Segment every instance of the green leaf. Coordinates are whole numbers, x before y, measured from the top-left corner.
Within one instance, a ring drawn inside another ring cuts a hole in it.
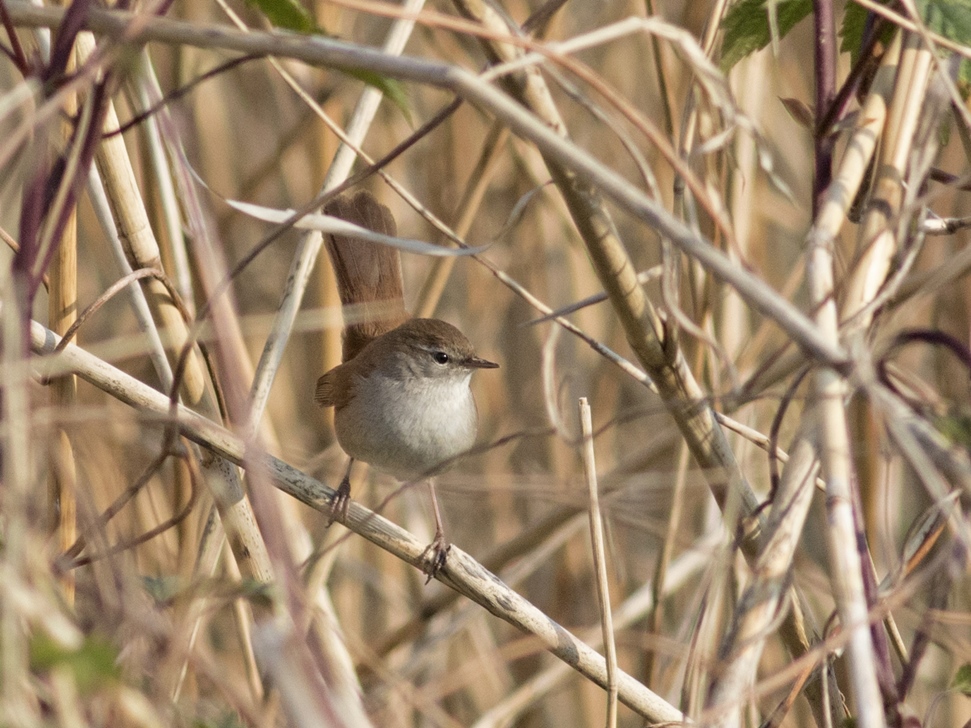
[[[956,690],[971,698],[971,663],[964,663],[957,671],[950,685],[950,689]]]
[[[32,669],[39,672],[45,672],[57,667],[65,667],[70,670],[80,691],[87,692],[104,685],[117,681],[120,677],[120,670],[116,664],[117,652],[114,646],[99,636],[88,636],[77,650],[66,648],[45,634],[37,634],[32,637],[30,644],[30,658]]]
[[[386,77],[371,71],[363,70],[347,70],[347,74],[359,80],[380,90],[384,96],[395,104],[402,112],[409,124],[413,124],[407,96],[404,85],[395,79]]]
[[[953,412],[936,418],[935,423],[937,429],[954,444],[966,447],[971,447],[971,416],[967,413]]]
[[[971,0],[917,0],[916,5],[928,29],[951,40],[964,45],[971,45]],[[851,1],[846,7],[840,32],[841,39],[840,50],[851,54],[851,63],[857,62],[868,13],[867,9]],[[971,61],[964,59],[960,62],[957,77],[958,88],[965,100],[971,92]],[[888,42],[896,27],[891,23],[886,23],[883,33],[883,42]]]
[[[917,7],[929,29],[951,40],[966,46],[971,46],[971,0],[918,0]],[[958,71],[958,87],[965,100],[971,90],[971,61],[965,58],[961,61]]]
[[[296,0],[247,0],[248,4],[258,9],[268,19],[272,26],[305,34],[310,34],[322,32],[318,27],[310,13]]]
[[[855,3],[851,2],[847,4],[839,34],[841,36],[840,51],[851,53],[851,63],[855,64],[859,60],[859,56],[863,43],[863,37],[866,27],[866,23],[869,10]],[[888,45],[897,27],[891,23],[886,23],[881,32],[881,41]]]
[[[917,8],[928,29],[951,40],[964,45],[971,45],[971,0],[916,0]],[[869,10],[853,2],[847,4],[840,33],[842,40],[840,48],[841,52],[851,52],[854,63],[859,50]],[[888,38],[895,26],[889,22],[885,32]]]
[[[966,101],[971,93],[971,60],[966,58],[961,61],[958,74],[958,87],[960,92]]]
[[[917,7],[929,29],[953,41],[966,45],[971,45],[971,0],[918,0]]]
[[[868,13],[867,9],[850,1],[845,10],[843,20],[839,33],[841,37],[840,52],[851,53],[851,63],[855,64],[859,59]],[[890,32],[894,29],[891,25]]]
[[[723,21],[722,26],[724,33],[722,48],[721,68],[726,72],[741,59],[750,54],[765,47],[773,37],[773,28],[778,32],[778,39],[785,36],[796,24],[812,12],[812,0],[742,0],[733,6]]]

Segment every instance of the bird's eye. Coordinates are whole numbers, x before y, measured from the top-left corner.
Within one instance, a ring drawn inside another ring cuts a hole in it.
[[[448,354],[442,351],[436,351],[431,354],[433,358],[439,365],[444,365],[449,362],[449,358]]]

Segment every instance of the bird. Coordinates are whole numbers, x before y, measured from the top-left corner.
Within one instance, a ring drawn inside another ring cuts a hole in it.
[[[326,245],[332,261],[345,314],[341,363],[324,374],[317,381],[314,398],[319,407],[334,407],[334,428],[338,443],[351,460],[331,503],[331,520],[346,518],[350,497],[351,464],[358,459],[404,482],[427,478],[435,517],[435,537],[423,554],[424,569],[430,580],[444,567],[449,549],[431,475],[444,469],[476,443],[478,412],[469,381],[477,369],[496,369],[499,365],[478,356],[471,342],[456,326],[435,318],[410,318],[405,310],[399,250],[346,235],[326,235]],[[353,195],[339,196],[325,206],[325,213],[390,236],[396,235],[396,225],[390,210],[365,189]]]

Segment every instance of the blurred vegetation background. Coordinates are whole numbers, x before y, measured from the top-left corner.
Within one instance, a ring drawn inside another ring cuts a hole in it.
[[[786,557],[782,589],[799,595],[811,648],[798,660],[777,630],[796,597],[781,597],[777,612],[750,638],[763,650],[740,689],[724,704],[715,687],[733,672],[744,593],[763,576],[739,548],[746,521],[730,497],[723,513],[710,490],[733,473],[701,463],[689,449],[670,410],[698,403],[734,418],[726,437],[743,476],[768,515],[772,498],[768,436],[785,450],[816,423],[812,378],[822,369],[786,329],[690,257],[664,245],[665,234],[608,195],[604,206],[675,351],[700,385],[700,400],[665,398],[541,312],[502,276],[555,311],[604,292],[562,189],[554,184],[540,146],[512,133],[485,106],[465,103],[381,169],[425,210],[417,210],[381,174],[356,181],[394,211],[401,237],[450,244],[426,216],[431,212],[471,245],[490,246],[444,272],[435,259],[403,253],[407,303],[459,326],[481,355],[502,365],[473,377],[483,445],[437,480],[449,540],[491,570],[550,618],[601,651],[601,615],[586,513],[588,507],[576,399],[587,396],[591,405],[618,667],[698,723],[720,725],[820,725],[823,717],[927,726],[971,725],[968,541],[970,108],[971,6],[958,0],[919,4],[934,37],[899,30],[892,17],[874,46],[844,27],[846,18],[864,17],[871,3],[501,2],[501,34],[481,18],[500,6],[474,3],[410,5],[416,24],[404,55],[479,72],[494,62],[497,48],[546,54],[542,74],[571,144],[587,152],[809,317],[817,316],[807,235],[819,218],[821,154],[835,148],[831,172],[844,160],[852,130],[871,121],[860,112],[884,53],[905,48],[898,64],[889,64],[883,94],[913,125],[903,142],[879,124],[877,150],[896,145],[903,161],[889,199],[878,189],[881,167],[843,202],[850,218],[836,226],[829,300],[844,313],[856,279],[871,269],[870,298],[884,296],[862,327],[845,315],[841,344],[854,362],[841,372],[869,622],[876,636],[871,669],[880,679],[882,716],[859,696],[841,625],[831,522],[821,480],[793,553]],[[456,97],[441,87],[391,75],[362,76],[281,54],[243,58],[217,31],[237,24],[258,36],[301,28],[308,48],[315,35],[379,48],[401,11],[397,5],[362,0],[251,3],[178,1],[127,6],[135,13],[114,29],[96,20],[99,4],[74,2],[33,15],[23,2],[0,2],[0,224],[3,246],[3,476],[0,706],[4,725],[598,725],[605,721],[608,693],[549,654],[544,641],[490,614],[399,558],[273,488],[261,467],[240,482],[235,468],[181,437],[173,439],[164,414],[128,405],[30,341],[29,318],[59,332],[130,270],[158,266],[179,293],[190,329],[210,351],[222,409],[182,389],[182,401],[241,435],[247,434],[249,391],[268,336],[284,337],[277,317],[305,232],[260,222],[226,201],[301,210],[322,191],[344,127],[366,88],[388,92],[366,132],[361,149],[381,160]],[[340,361],[340,309],[325,253],[309,270],[308,286],[259,419],[261,448],[333,487],[344,473],[328,414],[314,407],[318,376]],[[79,327],[74,343],[98,358],[169,396],[171,376],[151,357],[152,339],[136,314],[139,290],[174,365],[184,337],[164,312],[170,295],[146,278],[116,292]],[[428,543],[431,519],[424,489],[369,472],[352,496]],[[852,52],[825,51],[834,63],[834,92],[851,79],[828,126],[818,129],[818,14],[828,11]],[[644,368],[630,347],[616,298],[592,303],[565,316],[592,340]],[[929,439],[907,452],[891,429],[905,411]],[[136,190],[108,182],[110,205],[97,202],[91,178],[123,178],[118,155],[129,162]],[[136,120],[120,137],[96,134],[110,98],[121,122]],[[889,247],[863,232],[871,210],[886,211]],[[233,526],[231,542],[212,534],[214,497]],[[622,705],[617,725],[643,725],[648,716]],[[255,521],[232,499],[233,487],[249,489]],[[160,258],[132,252],[147,228]],[[163,43],[153,34],[167,18],[180,23]],[[64,11],[92,37],[60,27]],[[587,38],[587,47],[565,51],[556,42]],[[894,409],[874,394],[878,388],[904,409]],[[204,44],[184,28],[212,33]]]

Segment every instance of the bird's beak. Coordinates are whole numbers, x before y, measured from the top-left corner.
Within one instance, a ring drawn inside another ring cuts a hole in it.
[[[499,368],[499,364],[477,357],[471,357],[464,362],[467,367],[475,369],[490,369]]]

